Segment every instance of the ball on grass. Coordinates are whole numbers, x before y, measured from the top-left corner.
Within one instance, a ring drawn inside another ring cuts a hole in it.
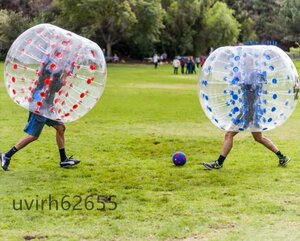
[[[177,152],[173,154],[172,159],[173,163],[177,166],[182,166],[186,163],[187,159],[185,154],[182,152]]]

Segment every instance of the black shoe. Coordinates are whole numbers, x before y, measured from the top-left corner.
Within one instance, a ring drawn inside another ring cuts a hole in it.
[[[78,160],[73,159],[71,155],[69,158],[65,159],[65,160],[60,162],[60,167],[66,168],[69,167],[76,165],[81,162]]]
[[[1,161],[1,165],[4,171],[9,171],[8,167],[10,163],[10,158],[6,157],[5,154],[6,153],[1,153],[0,155]]]
[[[213,162],[208,162],[210,163],[206,162],[202,163],[204,167],[208,170],[217,169],[219,169],[223,167],[223,165],[219,165],[218,161],[211,161]]]
[[[283,157],[279,158],[279,166],[285,167],[288,163],[290,160],[291,162],[291,158],[290,158],[286,156],[281,156]]]

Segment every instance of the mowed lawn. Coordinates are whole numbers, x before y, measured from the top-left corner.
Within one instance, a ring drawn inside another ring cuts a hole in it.
[[[171,65],[165,65],[155,70],[152,65],[144,65],[110,64],[108,68],[107,86],[101,99],[87,115],[73,123],[67,123],[66,140],[67,154],[81,159],[81,163],[76,167],[68,169],[59,169],[59,156],[55,141],[55,131],[46,126],[39,140],[33,143],[15,155],[11,161],[10,172],[0,172],[0,240],[49,240],[53,241],[86,240],[168,240],[229,240],[300,240],[300,150],[300,104],[286,123],[275,130],[266,133],[282,151],[293,158],[287,168],[277,167],[278,161],[275,155],[253,141],[249,133],[241,133],[236,137],[233,149],[226,161],[223,169],[206,172],[200,164],[217,158],[223,141],[223,132],[211,124],[202,111],[197,96],[197,75],[173,75]],[[13,103],[6,93],[3,82],[3,62],[0,66],[0,118],[1,128],[0,151],[7,151],[24,134],[22,130],[27,120],[27,111]],[[171,161],[171,155],[176,151],[184,151],[189,159],[184,167],[175,167]],[[99,196],[111,196],[111,202]],[[105,203],[105,210],[97,210],[103,207]],[[300,65],[298,61],[297,66],[299,71]],[[52,202],[49,208],[50,198]]]

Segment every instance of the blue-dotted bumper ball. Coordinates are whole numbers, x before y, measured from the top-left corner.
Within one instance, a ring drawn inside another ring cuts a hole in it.
[[[198,96],[202,107],[205,113],[212,123],[221,129],[228,131],[243,131],[248,130],[253,132],[258,131],[265,131],[273,129],[284,123],[289,117],[296,107],[298,96],[297,88],[299,88],[298,81],[298,73],[292,61],[285,52],[276,46],[255,45],[253,46],[238,46],[222,47],[215,50],[207,59],[202,69],[198,83]]]
[[[172,157],[172,162],[173,160],[174,165],[178,166],[182,166],[186,163],[187,159],[185,154],[182,152],[178,152],[174,153]]]

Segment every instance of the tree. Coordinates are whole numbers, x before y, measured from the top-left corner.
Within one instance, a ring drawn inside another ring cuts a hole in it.
[[[29,27],[29,20],[28,18],[24,16],[22,12],[17,12],[10,10],[0,10],[0,27],[1,25],[0,32],[0,49],[3,50],[7,51],[15,39],[25,30]]]
[[[257,36],[258,40],[262,41],[267,40],[280,40],[283,36],[283,32],[282,23],[280,23],[278,16],[280,9],[281,3],[282,5],[283,0],[267,0],[269,1],[261,0],[246,0],[248,1],[241,0],[237,0],[238,3],[243,11],[246,11],[251,19],[254,21],[253,28]]]
[[[161,29],[165,28],[164,27],[163,22],[163,17],[165,13],[160,4],[160,0],[137,0],[133,6],[133,12],[136,14],[137,22],[133,28],[133,32],[132,41],[137,47],[139,56],[150,56],[155,50],[155,44],[159,42],[160,38]]]
[[[179,0],[175,1],[164,1],[163,5],[166,7],[166,14],[164,20],[165,29],[162,32],[161,38],[160,51],[167,51],[169,55],[177,55],[190,54],[194,52],[194,40],[197,33],[194,27],[199,14],[200,4],[200,0]]]
[[[251,40],[255,40],[258,38],[254,29],[255,23],[251,16],[249,11],[246,11],[248,10],[244,8],[244,0],[226,0],[227,5],[234,10],[234,16],[241,25],[240,30],[241,30],[238,38],[239,42],[243,42]]]
[[[34,25],[42,23],[47,23],[52,22],[55,20],[59,13],[59,8],[53,4],[53,0],[29,0],[28,4],[30,9],[29,14],[30,18],[32,19],[31,24]]]
[[[221,2],[218,2],[213,5],[213,7],[208,10],[204,13],[204,27],[205,39],[204,43],[209,47],[213,47],[214,48],[226,45],[236,44],[239,35],[240,29],[240,25],[233,15],[233,10],[229,9],[227,5]]]
[[[282,20],[285,27],[284,30],[285,35],[284,39],[285,41],[289,41],[294,43],[296,42],[300,42],[300,2],[296,0],[285,0],[281,9],[280,14]]]
[[[208,10],[212,8],[213,6],[217,1],[218,0],[201,0],[200,3],[199,12],[196,20],[195,23],[194,29],[196,30],[196,35],[194,39],[194,48],[195,52],[200,54],[201,55],[205,55],[208,53],[211,46],[207,43],[206,42],[206,38],[207,38],[204,25],[205,23],[205,14]]]
[[[60,0],[13,0],[9,1],[0,1],[0,9],[11,11],[1,14],[0,47],[7,46],[24,28],[44,22],[49,22],[84,36],[96,42],[105,49],[108,56],[112,55],[112,48],[119,53],[138,58],[151,55],[155,52],[167,52],[169,56],[205,53],[208,48],[250,40],[282,40],[289,45],[300,40],[300,5],[299,0],[182,0]],[[7,21],[11,21],[9,29]]]
[[[21,12],[26,15],[30,12],[30,8],[28,2],[29,1],[19,0],[8,0],[6,1],[0,1],[0,9],[12,10],[13,11],[17,12]]]
[[[126,0],[122,1],[116,0],[109,0],[111,1],[103,0],[59,0],[58,3],[61,10],[60,17],[54,22],[60,23],[60,25],[64,26],[71,30],[81,33],[81,34],[98,42],[103,42],[106,46],[107,54],[110,58],[112,51],[112,47],[121,40],[121,39],[132,35],[132,30],[135,23],[137,22],[136,17],[132,9],[132,0]]]

